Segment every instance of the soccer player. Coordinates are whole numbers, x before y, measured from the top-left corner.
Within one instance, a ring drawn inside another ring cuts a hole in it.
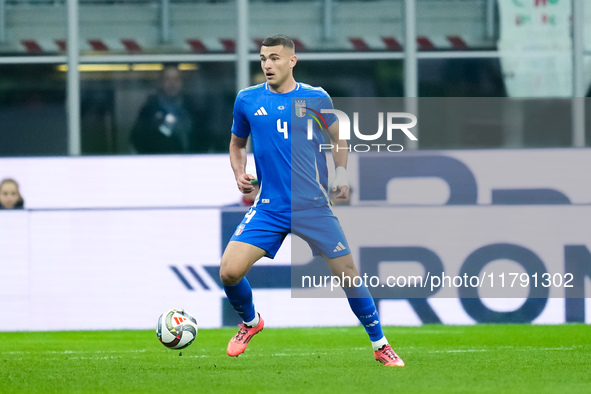
[[[258,176],[259,192],[255,202],[242,221],[227,246],[221,260],[220,277],[229,301],[242,319],[238,332],[229,342],[226,353],[230,356],[237,356],[244,352],[251,338],[264,329],[264,320],[255,310],[251,287],[245,276],[256,261],[265,256],[273,258],[287,234],[291,232],[307,241],[315,254],[323,257],[334,275],[352,278],[359,275],[340,224],[331,209],[327,190],[327,177],[326,160],[323,153],[307,151],[300,156],[291,150],[300,148],[292,143],[294,127],[291,121],[291,98],[303,101],[319,100],[327,107],[333,107],[328,94],[321,88],[297,82],[292,75],[297,61],[294,43],[288,36],[277,35],[264,39],[260,51],[261,66],[267,82],[244,89],[238,93],[234,107],[234,120],[229,151],[231,164],[239,190],[246,194],[253,190],[254,176],[246,173],[247,139],[251,136],[254,157]],[[367,287],[343,287],[352,310],[363,325],[370,338],[376,360],[388,366],[404,366],[404,362],[392,349],[383,333],[375,304]],[[346,169],[348,155],[347,140],[338,140],[338,123],[334,114],[326,114],[329,135],[334,146],[333,155],[336,172],[333,190],[338,191],[337,198],[348,198],[349,190]],[[292,176],[300,177],[297,190],[292,191]],[[292,158],[297,170],[292,173]]]

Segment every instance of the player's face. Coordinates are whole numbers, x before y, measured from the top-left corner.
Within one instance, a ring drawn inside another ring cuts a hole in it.
[[[18,190],[17,185],[11,182],[5,182],[0,188],[0,204],[5,208],[10,209],[14,208],[20,197]]]
[[[292,78],[292,70],[297,60],[294,51],[281,45],[277,46],[262,46],[260,51],[261,65],[264,74],[269,85],[275,89],[280,88],[288,79]]]

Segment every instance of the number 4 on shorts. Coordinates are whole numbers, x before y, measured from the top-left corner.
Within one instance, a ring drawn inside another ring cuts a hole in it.
[[[257,211],[252,208],[250,208],[250,209],[245,216],[246,218],[246,219],[245,223],[249,223],[250,221],[256,213],[256,212]]]

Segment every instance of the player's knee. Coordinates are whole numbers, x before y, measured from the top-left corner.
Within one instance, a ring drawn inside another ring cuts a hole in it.
[[[222,267],[220,270],[220,277],[221,281],[225,286],[229,286],[237,284],[244,276],[242,272],[235,269]]]
[[[359,271],[357,269],[354,265],[350,266],[347,266],[343,267],[343,275],[349,277],[354,277],[359,275]]]

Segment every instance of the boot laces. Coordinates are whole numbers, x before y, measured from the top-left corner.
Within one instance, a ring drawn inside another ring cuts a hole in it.
[[[247,334],[247,330],[244,324],[240,324],[238,333],[235,335],[235,339],[238,341],[242,341],[243,337]]]
[[[392,360],[395,360],[397,357],[396,353],[393,351],[391,347],[387,346],[386,346],[383,351],[383,353],[384,355]]]

